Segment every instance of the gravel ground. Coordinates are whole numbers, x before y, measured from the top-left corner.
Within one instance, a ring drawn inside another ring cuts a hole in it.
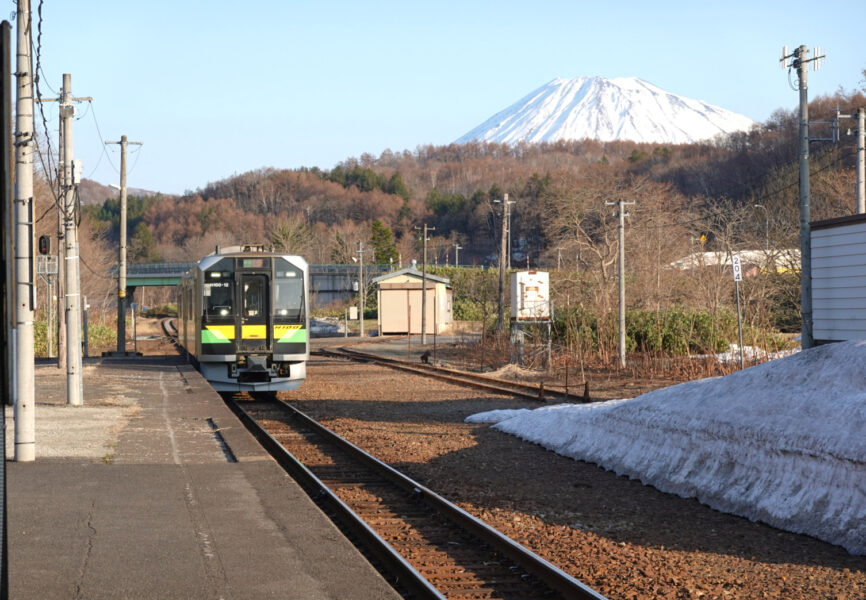
[[[787,600],[824,599],[845,600],[866,599],[866,557],[851,556],[836,546],[715,511],[694,501],[669,495],[586,463],[568,459],[482,425],[463,424],[465,416],[488,409],[533,407],[532,403],[508,399],[384,368],[314,356],[308,365],[308,379],[300,389],[283,397],[378,457],[439,492],[613,600],[778,598]]]

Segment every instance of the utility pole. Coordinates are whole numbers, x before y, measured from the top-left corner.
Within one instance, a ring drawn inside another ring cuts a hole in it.
[[[12,94],[13,87],[11,57],[11,24],[6,20],[0,26],[0,90],[0,178],[2,205],[0,209],[0,222],[2,229],[0,236],[0,295],[2,322],[0,329],[0,390],[4,404],[14,406],[15,389],[13,385],[13,360],[15,348],[11,338],[13,333],[15,306],[13,290],[15,285],[13,244],[14,232],[14,196],[12,189],[14,159],[13,155]],[[4,433],[0,433],[5,445],[6,441],[4,415],[0,413],[0,426]],[[2,598],[2,582],[5,581],[5,570],[0,575],[0,598]],[[4,475],[0,484],[5,480],[5,466],[0,464],[0,474]],[[6,563],[0,559],[0,570]]]
[[[866,109],[860,107],[856,115],[841,115],[837,108],[837,115],[834,127],[834,133],[833,142],[839,142],[839,120],[842,118],[857,118],[857,139],[856,143],[857,155],[857,188],[856,211],[859,214],[866,213],[866,175],[863,174],[866,169],[866,121]]]
[[[2,228],[0,235],[0,254],[3,263],[0,269],[0,288],[2,292],[0,296],[2,320],[0,340],[0,365],[2,393],[3,398],[7,402],[13,398],[8,358],[11,353],[8,336],[11,335],[10,311],[11,305],[7,300],[11,295],[12,244],[11,227],[11,218],[13,204],[12,183],[13,148],[12,105],[12,91],[13,81],[11,71],[12,44],[11,39],[11,24],[4,20],[0,25],[0,180],[2,204],[0,208],[0,221]],[[7,470],[5,458],[5,451],[7,444],[5,406],[0,405],[0,444],[4,449],[4,460],[0,467],[0,498],[3,508],[0,518],[0,599],[9,600],[9,569],[7,503]]]
[[[619,339],[619,360],[621,369],[626,366],[625,318],[625,280],[624,217],[629,215],[624,210],[624,205],[632,205],[636,202],[626,202],[621,199],[616,202],[605,202],[606,205],[617,205],[618,219],[618,272],[619,294],[619,323],[618,327]]]
[[[464,248],[458,244],[460,243],[454,243],[455,253],[455,260],[454,265],[455,267],[459,266],[459,250]]]
[[[807,59],[808,51],[805,45],[801,45],[790,54],[787,53],[787,47],[783,48],[780,63],[783,69],[787,66],[797,70],[799,85],[799,128],[800,148],[799,171],[800,244],[801,248],[801,345],[804,350],[814,346],[813,330],[811,266],[811,233],[809,161],[809,132],[808,107],[807,63],[812,62],[815,71],[819,68],[820,60],[825,58],[817,47],[811,59]],[[788,59],[792,59],[790,65],[787,64]]]
[[[422,287],[421,342],[422,346],[427,344],[426,335],[426,328],[427,282],[426,272],[427,258],[427,237],[428,231],[435,231],[435,227],[428,227],[425,222],[423,229],[422,275]],[[421,230],[417,225],[414,229]]]
[[[508,193],[503,193],[503,200],[494,200],[494,203],[503,203],[503,210],[502,227],[500,245],[499,270],[499,299],[497,331],[500,333],[504,332],[505,312],[505,285],[506,269],[510,267],[510,243],[509,226],[510,216],[509,205],[515,203],[508,200]]]
[[[856,174],[856,184],[857,188],[856,205],[856,213],[861,214],[866,213],[866,108],[860,108],[857,110],[857,114],[853,115],[843,115],[843,117],[857,119],[856,144],[857,159]],[[849,128],[848,135],[852,133]]]
[[[127,148],[129,144],[141,145],[141,142],[128,142],[124,134],[119,142],[106,141],[105,144],[119,144],[121,148],[120,173],[120,198],[119,249],[118,290],[117,335],[117,354],[122,356],[126,355],[126,330],[125,325],[126,307],[127,243]]]
[[[63,82],[59,103],[61,142],[61,199],[63,214],[66,269],[66,296],[65,301],[67,334],[66,338],[67,366],[67,404],[73,406],[83,405],[82,376],[81,307],[78,234],[76,220],[75,199],[80,178],[80,162],[73,160],[73,146],[72,123],[75,112],[73,102],[81,99],[72,97],[71,88],[71,74],[63,74]]]
[[[363,268],[363,255],[365,251],[363,248],[363,241],[359,241],[358,244],[359,266],[359,305],[360,309],[359,316],[359,337],[363,338],[365,336],[364,327],[364,317],[365,291]]]
[[[34,339],[35,283],[33,275],[33,154],[35,149],[33,109],[33,78],[31,54],[31,13],[29,0],[19,0],[17,15],[17,66],[16,70],[17,88],[15,145],[16,149],[15,219],[16,225],[14,250],[16,286],[15,290],[16,316],[17,393],[14,406],[15,436],[14,459],[19,462],[31,462],[35,460],[35,392]]]
[[[508,193],[505,193],[503,202],[504,204],[504,225],[505,237],[507,241],[506,252],[506,260],[507,270],[511,270],[512,266],[511,262],[512,248],[512,239],[511,214],[510,205],[515,204],[517,201],[508,201]],[[493,202],[499,202],[497,199]]]
[[[857,213],[866,213],[866,108],[857,109]]]

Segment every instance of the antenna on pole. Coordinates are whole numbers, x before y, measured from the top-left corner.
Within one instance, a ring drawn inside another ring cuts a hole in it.
[[[788,47],[783,45],[781,56],[779,60],[780,68],[784,70],[787,66],[786,61],[790,56],[788,52]]]
[[[821,54],[822,50],[821,50],[820,46],[815,46],[813,52],[813,60],[812,58],[813,66],[813,70],[816,71],[820,69],[821,64],[826,57],[825,55]]]

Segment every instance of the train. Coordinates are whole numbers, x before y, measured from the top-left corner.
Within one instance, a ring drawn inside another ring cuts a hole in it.
[[[266,250],[262,244],[218,248],[185,274],[177,288],[178,320],[176,326],[178,343],[214,389],[220,392],[274,392],[297,389],[306,378],[306,363],[309,359],[309,267],[303,257]]]

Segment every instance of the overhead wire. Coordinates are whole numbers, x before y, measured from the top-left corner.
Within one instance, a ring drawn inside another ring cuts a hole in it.
[[[141,155],[142,146],[138,145],[134,151],[135,158],[132,165],[128,170],[128,175],[133,173]]]
[[[97,166],[99,165],[103,156],[106,158],[114,171],[119,174],[119,169],[111,160],[110,156],[106,147],[107,145],[103,143],[99,161],[97,162]],[[91,109],[90,112],[93,116],[93,120],[100,140],[105,140],[105,138],[101,132],[95,110],[92,100],[88,100]],[[94,173],[96,168],[94,167]]]

